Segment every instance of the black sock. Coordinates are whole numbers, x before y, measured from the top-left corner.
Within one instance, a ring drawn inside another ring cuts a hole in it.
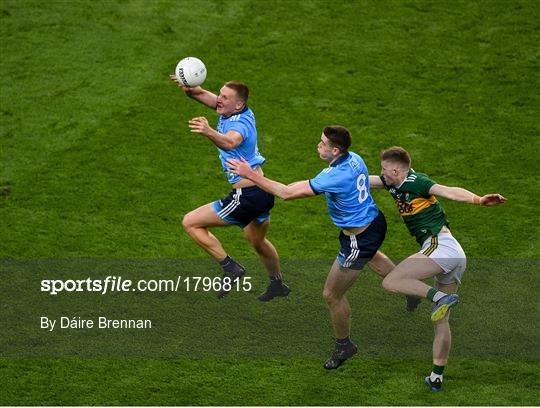
[[[221,261],[219,261],[220,266],[222,267],[225,272],[229,273],[233,271],[236,265],[236,262],[229,256],[226,257],[226,258]]]
[[[348,335],[346,338],[340,339],[336,339],[336,346],[339,347],[345,347],[350,344],[350,338]]]

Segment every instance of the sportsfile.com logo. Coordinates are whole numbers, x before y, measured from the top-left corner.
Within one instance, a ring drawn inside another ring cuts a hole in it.
[[[204,291],[202,292],[241,291],[249,292],[253,286],[250,281],[251,277],[244,277],[231,282],[231,278],[190,276],[186,277],[178,276],[174,279],[152,279],[148,280],[144,279],[133,281],[129,279],[125,279],[120,276],[108,276],[103,279],[93,279],[89,277],[85,279],[47,279],[41,280],[41,292],[45,292],[51,295],[56,295],[63,292],[94,292],[104,295],[108,293],[129,292],[177,292],[182,291],[191,292]]]

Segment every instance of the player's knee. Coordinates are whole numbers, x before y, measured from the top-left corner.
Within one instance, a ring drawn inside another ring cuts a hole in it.
[[[251,237],[247,237],[248,240],[251,246],[259,253],[263,250],[263,240],[256,238]]]
[[[257,238],[252,237],[248,237],[248,240],[250,244],[255,250],[258,254],[266,254],[267,251],[268,253],[268,243],[265,238],[260,239],[262,238],[257,237]]]
[[[187,233],[188,231],[194,227],[193,218],[191,215],[191,213],[187,213],[182,219],[182,226]]]
[[[391,274],[389,274],[383,279],[382,284],[383,288],[388,291],[393,293],[397,292],[396,281]]]
[[[325,288],[322,295],[324,300],[329,307],[330,305],[330,307],[337,303],[339,300],[336,296],[334,292],[332,290]]]

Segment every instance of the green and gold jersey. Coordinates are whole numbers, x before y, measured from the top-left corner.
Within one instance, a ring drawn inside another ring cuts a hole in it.
[[[410,168],[408,175],[399,187],[388,186],[383,176],[380,177],[385,187],[390,193],[394,199],[399,212],[403,219],[410,233],[414,236],[420,245],[428,238],[439,233],[443,226],[449,225],[445,212],[434,195],[429,194],[430,188],[436,183],[425,174],[416,172]]]

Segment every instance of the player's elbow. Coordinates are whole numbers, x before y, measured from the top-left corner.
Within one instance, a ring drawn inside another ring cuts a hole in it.
[[[237,146],[235,146],[230,142],[226,141],[228,142],[223,142],[219,148],[225,151],[229,151],[235,148]]]
[[[241,140],[238,140],[232,137],[227,137],[222,141],[222,145],[221,149],[227,151],[231,150],[237,147],[241,144]]]

